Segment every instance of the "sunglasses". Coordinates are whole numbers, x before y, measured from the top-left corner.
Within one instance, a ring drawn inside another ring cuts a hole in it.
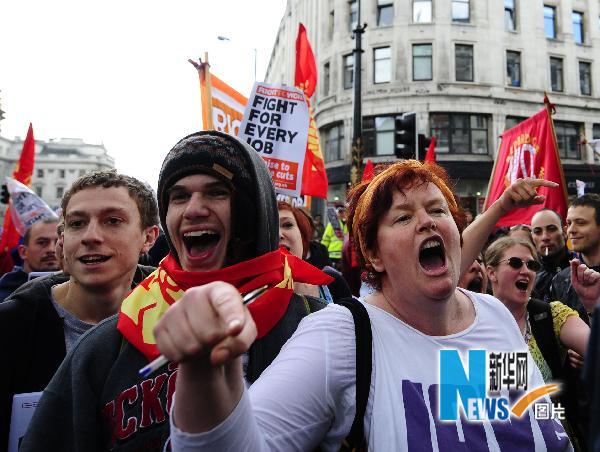
[[[526,230],[530,232],[532,232],[532,228],[528,225],[524,224],[519,224],[511,227],[510,226],[510,231]]]
[[[533,259],[529,260],[525,262],[520,258],[516,257],[512,257],[505,259],[501,260],[500,263],[506,261],[511,268],[518,270],[522,268],[523,264],[525,264],[529,270],[536,272],[540,270],[541,264],[537,261]]]

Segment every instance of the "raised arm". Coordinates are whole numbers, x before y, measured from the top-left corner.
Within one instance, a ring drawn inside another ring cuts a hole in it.
[[[571,269],[571,281],[574,289],[579,297],[587,312],[591,313],[599,303],[600,299],[600,273],[588,267],[577,259],[573,259],[570,263]]]
[[[462,232],[463,242],[461,266],[461,277],[465,274],[474,260],[482,249],[489,235],[500,218],[516,208],[526,207],[531,205],[544,203],[545,196],[537,194],[537,188],[544,186],[554,188],[560,186],[557,183],[540,179],[530,178],[524,179],[519,179],[504,191],[500,198],[493,203],[485,212],[478,216],[476,220]]]
[[[210,430],[219,424],[234,410],[241,398],[244,388],[240,355],[246,352],[256,337],[256,327],[236,288],[224,282],[215,282],[201,287],[195,287],[187,290],[183,298],[169,308],[154,330],[158,348],[165,357],[172,361],[180,363],[178,373],[173,414],[175,424],[184,431],[191,433],[198,433]]]

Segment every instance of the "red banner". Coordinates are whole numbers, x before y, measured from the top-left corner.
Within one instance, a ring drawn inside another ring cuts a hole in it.
[[[558,153],[552,120],[547,108],[543,110],[502,134],[502,140],[491,178],[485,205],[486,209],[501,196],[505,189],[518,179],[529,177],[542,179],[556,182],[560,184],[559,188],[540,187],[537,192],[546,197],[544,203],[514,210],[500,219],[496,226],[512,226],[518,224],[529,224],[533,215],[542,208],[552,209],[565,219],[567,208],[567,198],[566,185],[562,167]]]
[[[328,184],[327,174],[325,170],[324,161],[310,99],[315,90],[317,81],[317,71],[315,59],[309,42],[307,37],[306,28],[300,23],[296,43],[295,86],[303,90],[306,96],[309,108],[309,112],[310,120],[307,147],[302,178],[302,183],[301,194],[323,198],[327,198]]]
[[[435,153],[436,137],[432,135],[431,139],[430,144],[424,159],[425,162],[429,162],[434,163],[436,162]]]
[[[315,90],[317,82],[317,71],[315,59],[307,35],[304,25],[300,23],[296,43],[296,55],[295,78],[295,86],[303,90],[307,98],[311,97]]]
[[[30,187],[34,164],[35,146],[32,124],[30,123],[25,141],[24,140],[22,151],[12,176],[16,180]],[[20,235],[15,228],[10,215],[10,209],[7,208],[4,220],[2,236],[0,238],[0,274],[12,270],[12,259],[10,256],[10,250],[18,245]]]

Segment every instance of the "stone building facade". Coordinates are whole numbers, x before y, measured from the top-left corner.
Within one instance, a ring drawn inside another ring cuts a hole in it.
[[[87,172],[114,168],[114,159],[108,154],[104,145],[88,144],[78,138],[65,138],[46,141],[35,140],[35,161],[32,179],[31,188],[52,208],[58,207],[64,193],[75,179]],[[3,183],[6,176],[11,176],[21,152],[23,144],[21,139],[10,140],[0,136],[0,179]],[[0,219],[3,220],[6,205],[0,205]]]
[[[554,118],[560,153],[570,194],[576,193],[575,179],[586,181],[588,191],[600,191],[600,170],[591,147],[584,142],[600,137],[600,1],[590,0],[361,0],[361,23],[367,24],[363,39],[362,70],[362,101],[364,156],[377,162],[395,160],[399,116],[406,112],[416,112],[418,132],[437,137],[436,158],[457,182],[457,189],[465,206],[477,214],[481,210],[502,131],[541,110],[544,91],[558,108]],[[319,80],[313,100],[330,182],[329,201],[344,197],[350,174],[350,147],[352,136],[353,37],[358,5],[357,0],[288,0],[275,43],[266,77],[267,82],[292,84],[294,77],[294,45],[299,21],[306,26],[319,70]]]

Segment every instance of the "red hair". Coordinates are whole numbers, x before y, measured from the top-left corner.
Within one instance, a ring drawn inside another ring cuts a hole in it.
[[[445,170],[440,166],[434,163],[421,163],[415,160],[407,160],[391,165],[376,176],[373,180],[362,182],[351,189],[348,195],[349,212],[348,219],[348,227],[355,243],[358,259],[362,269],[366,271],[366,281],[376,289],[381,289],[381,274],[375,271],[368,260],[366,254],[366,250],[373,250],[377,248],[377,232],[380,218],[389,210],[395,190],[399,190],[402,194],[405,190],[429,183],[433,183],[439,188],[448,204],[450,212],[457,226],[459,233],[465,228],[466,220],[464,212],[457,202],[456,196],[450,187],[450,180]]]
[[[277,201],[278,210],[285,210],[290,211],[293,215],[300,231],[303,249],[302,258],[305,259],[309,250],[309,244],[314,232],[314,228],[312,225],[310,217],[302,209],[295,207],[284,201]]]

